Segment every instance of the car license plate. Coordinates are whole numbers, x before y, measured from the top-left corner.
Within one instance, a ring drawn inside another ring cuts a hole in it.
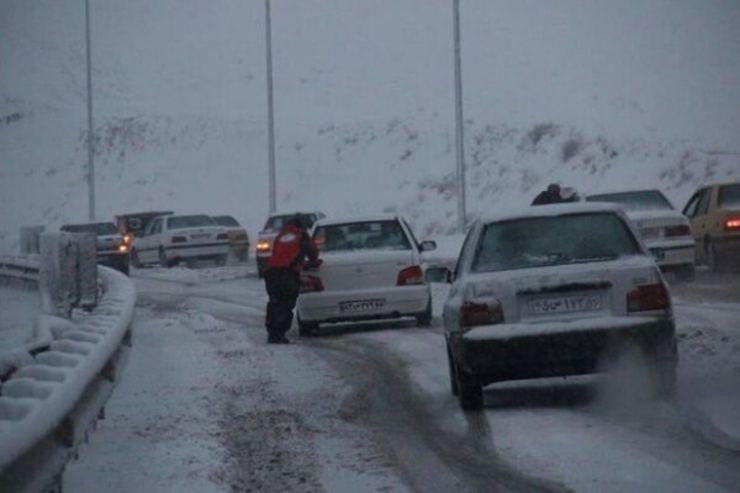
[[[340,302],[339,305],[339,309],[341,313],[359,313],[375,311],[382,308],[385,303],[385,299],[371,299],[369,300],[363,300]]]
[[[660,261],[665,259],[665,251],[661,249],[655,248],[650,250],[655,260]]]
[[[210,234],[208,233],[200,233],[196,234],[192,234],[191,237],[193,239],[205,239],[210,237]]]
[[[528,301],[528,309],[530,314],[537,315],[567,313],[589,311],[596,311],[602,309],[602,297],[599,295],[585,295],[587,296],[552,297],[536,299]]]

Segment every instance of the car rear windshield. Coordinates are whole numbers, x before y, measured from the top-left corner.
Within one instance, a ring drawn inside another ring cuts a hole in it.
[[[672,210],[672,206],[662,193],[656,190],[649,191],[627,192],[595,195],[588,196],[586,200],[592,202],[609,202],[618,204],[627,211],[656,210]]]
[[[321,251],[373,250],[377,249],[394,250],[410,250],[412,245],[398,222],[394,220],[384,220],[382,221],[370,221],[319,226],[314,233],[314,240]]]
[[[279,230],[289,220],[297,216],[298,216],[306,229],[310,229],[317,219],[315,214],[286,214],[288,215],[271,216],[267,221],[263,229],[264,231]]]
[[[241,227],[237,220],[230,216],[216,216],[212,218],[216,224],[223,226],[232,227]]]
[[[735,184],[729,185],[720,186],[718,198],[718,206],[723,209],[740,209],[740,184]]]
[[[109,223],[96,223],[72,225],[66,225],[61,228],[63,231],[75,233],[83,233],[87,232],[102,236],[109,235],[115,235],[119,233],[117,228],[113,223]]]
[[[472,272],[497,271],[563,264],[583,263],[612,260],[624,256],[640,254],[641,250],[631,231],[620,217],[611,213],[587,213],[557,216],[528,218],[492,223],[485,226],[477,245],[472,266]]]
[[[179,229],[195,227],[203,227],[214,226],[215,224],[211,217],[204,215],[191,215],[189,216],[172,216],[167,219],[168,229]]]

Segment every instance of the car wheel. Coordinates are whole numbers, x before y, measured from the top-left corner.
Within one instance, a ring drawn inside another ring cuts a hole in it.
[[[457,373],[455,364],[452,356],[451,351],[448,344],[447,349],[448,363],[451,391],[452,395],[457,397],[459,394],[459,390],[457,378]]]
[[[679,268],[676,272],[676,275],[678,279],[685,282],[694,280],[696,276],[696,269],[694,264],[689,264]]]
[[[670,400],[674,398],[676,393],[677,377],[676,367],[675,363],[666,363],[659,366],[655,371],[655,384],[654,393],[657,398],[663,400]]]
[[[173,263],[168,260],[165,253],[164,248],[160,247],[158,252],[159,260],[160,265],[165,268],[168,268],[172,267]]]
[[[215,265],[218,266],[225,266],[227,262],[227,255],[221,255],[216,257],[215,258]]]
[[[417,325],[420,327],[430,327],[432,324],[433,315],[432,314],[432,301],[430,296],[425,311],[420,314],[416,314]]]
[[[319,323],[312,323],[302,322],[299,317],[297,321],[298,325],[299,335],[303,337],[309,337],[317,335],[319,327]]]
[[[132,250],[130,254],[130,260],[134,267],[139,268],[141,268],[143,264],[141,262],[138,256],[138,254],[136,250]]]
[[[458,379],[459,395],[460,406],[465,411],[476,411],[483,408],[483,397],[482,386],[465,383],[465,384]]]
[[[711,240],[707,239],[705,245],[706,254],[707,262],[710,272],[715,273],[719,273],[719,268],[717,255],[715,247]]]

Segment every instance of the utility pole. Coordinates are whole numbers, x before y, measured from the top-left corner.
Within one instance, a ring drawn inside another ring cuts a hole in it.
[[[94,145],[93,122],[92,74],[91,57],[90,9],[89,0],[85,0],[86,45],[87,99],[87,121],[88,129],[87,136],[88,160],[87,167],[89,199],[89,218],[90,222],[94,222],[96,217],[95,208],[95,184],[94,161]]]
[[[462,99],[462,83],[461,68],[460,37],[459,0],[453,0],[454,47],[455,85],[455,105],[456,139],[457,189],[457,229],[458,233],[464,233],[466,229],[465,165],[464,158],[464,137]]]
[[[268,149],[269,171],[269,210],[270,214],[276,213],[276,184],[275,161],[274,125],[273,102],[273,88],[272,65],[271,32],[270,0],[265,0],[266,32],[266,39],[267,81],[268,111]]]

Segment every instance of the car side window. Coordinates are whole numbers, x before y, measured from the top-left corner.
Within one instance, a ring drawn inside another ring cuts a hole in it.
[[[413,231],[407,222],[402,218],[400,218],[400,222],[401,222],[404,230],[405,230],[418,251],[421,251],[421,247],[414,234]]]
[[[696,215],[698,216],[707,215],[709,208],[709,203],[711,195],[711,189],[705,189],[701,198],[698,204]]]
[[[463,261],[469,254],[469,250],[471,249],[472,239],[474,232],[475,228],[471,227],[468,232],[461,248],[456,264],[453,274],[453,280],[457,279],[461,273]]]
[[[696,192],[690,199],[687,203],[683,210],[684,215],[690,218],[694,217],[696,213],[696,209],[702,194],[701,192]]]
[[[149,234],[157,234],[161,232],[162,226],[162,220],[161,219],[157,219],[153,222],[151,230]]]

